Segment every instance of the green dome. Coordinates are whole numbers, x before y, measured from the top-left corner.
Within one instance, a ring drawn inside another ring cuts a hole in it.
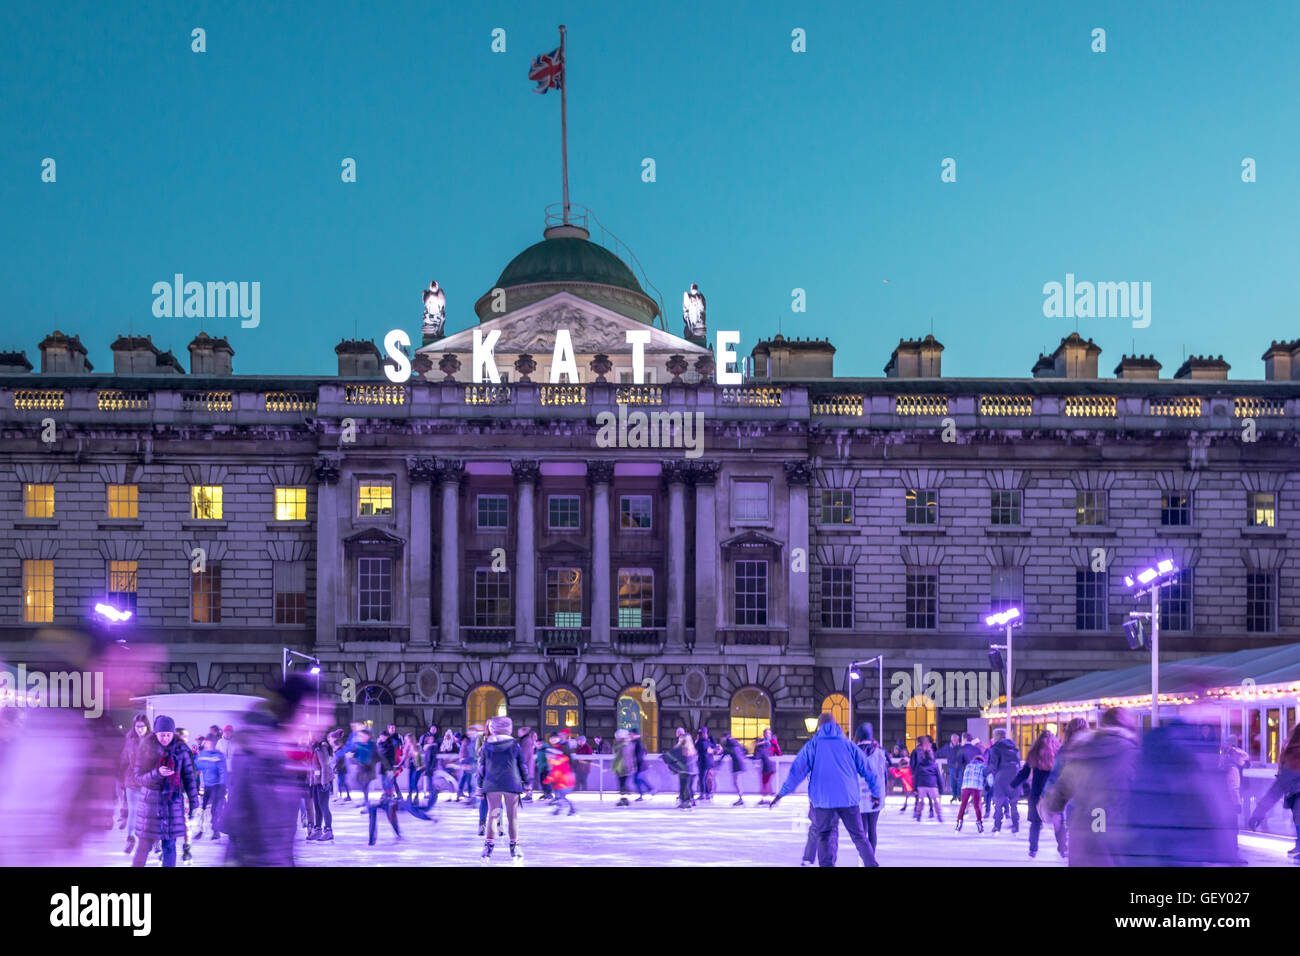
[[[573,236],[561,236],[544,239],[521,252],[507,265],[497,281],[496,286],[503,289],[530,284],[576,282],[601,284],[618,287],[645,295],[630,268],[609,250],[586,239]]]

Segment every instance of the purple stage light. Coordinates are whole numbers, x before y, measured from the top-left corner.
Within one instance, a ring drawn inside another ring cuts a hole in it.
[[[96,604],[94,608],[95,612],[107,620],[116,623],[124,622],[132,617],[132,612],[128,610],[120,610],[112,606],[101,602]]]

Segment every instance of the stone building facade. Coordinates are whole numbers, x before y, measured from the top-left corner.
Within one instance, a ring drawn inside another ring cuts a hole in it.
[[[1122,575],[1171,555],[1185,575],[1166,608],[1161,650],[1171,658],[1300,639],[1300,342],[1272,343],[1261,381],[1230,380],[1223,362],[1196,358],[1166,380],[1153,360],[1126,356],[1112,380],[1097,377],[1097,346],[1071,335],[1025,379],[943,379],[934,338],[900,343],[880,379],[833,378],[829,343],[760,342],[744,383],[719,386],[706,349],[658,329],[644,356],[655,381],[628,382],[627,326],[654,315],[608,310],[637,284],[624,265],[593,242],[581,251],[588,276],[554,260],[587,240],[568,227],[560,253],[538,243],[513,287],[517,310],[479,315],[505,332],[496,353],[513,357],[497,383],[478,383],[444,340],[424,342],[410,382],[388,382],[372,343],[341,343],[338,377],[234,375],[229,342],[202,335],[190,346],[193,375],[139,336],[114,342],[114,373],[94,373],[79,340],[56,332],[41,343],[41,372],[18,351],[0,357],[0,661],[41,665],[40,628],[81,623],[100,600],[133,610],[129,639],[165,647],[168,661],[159,690],[252,693],[279,676],[286,647],[321,660],[321,693],[337,716],[459,728],[505,708],[517,721],[611,737],[617,726],[638,725],[654,745],[667,745],[676,726],[709,726],[747,737],[770,725],[787,743],[807,736],[806,720],[829,707],[845,722],[876,718],[875,666],[861,669],[848,714],[850,664],[883,658],[885,740],[963,729],[985,700],[917,700],[925,674],[992,677],[986,612],[1016,602],[1027,618],[1016,636],[1014,694],[1093,670],[1134,664],[1122,626],[1134,604]],[[531,354],[554,347],[547,303],[583,320],[578,383],[529,381]],[[675,414],[649,443],[602,441],[602,415]],[[827,371],[802,380],[769,373],[773,354]],[[702,424],[702,447],[682,446],[685,415]]]

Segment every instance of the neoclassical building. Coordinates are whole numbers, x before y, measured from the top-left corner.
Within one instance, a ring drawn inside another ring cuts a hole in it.
[[[1230,379],[1221,359],[1191,357],[1169,378],[1152,357],[1127,356],[1103,379],[1096,344],[1071,334],[1025,378],[944,379],[937,340],[901,340],[878,379],[834,378],[831,343],[775,337],[752,348],[741,385],[718,385],[713,336],[673,335],[658,303],[619,257],[567,223],[515,258],[475,306],[481,334],[497,331],[498,383],[473,381],[473,328],[422,342],[410,381],[390,383],[373,342],[340,342],[337,377],[234,375],[231,344],[201,333],[190,345],[190,371],[143,336],[114,341],[111,372],[95,372],[80,339],[56,331],[41,341],[39,373],[21,350],[0,354],[0,661],[41,666],[40,628],[81,623],[97,601],[134,611],[129,639],[166,648],[163,690],[250,693],[279,676],[285,647],[320,659],[322,695],[338,716],[459,728],[506,710],[520,722],[610,737],[618,726],[638,726],[652,746],[665,745],[677,725],[706,725],[751,739],[769,725],[788,743],[806,736],[806,720],[829,708],[845,723],[874,718],[879,704],[874,664],[849,690],[850,663],[883,657],[885,740],[963,729],[982,701],[923,698],[898,675],[991,676],[985,614],[1014,602],[1026,611],[1015,649],[1014,694],[1097,669],[1134,665],[1122,626],[1135,604],[1122,576],[1167,555],[1183,570],[1163,605],[1162,652],[1170,658],[1300,640],[1300,341],[1269,344],[1261,380]],[[549,384],[557,329],[568,330],[580,380]],[[644,381],[637,385],[628,331],[646,333]]]

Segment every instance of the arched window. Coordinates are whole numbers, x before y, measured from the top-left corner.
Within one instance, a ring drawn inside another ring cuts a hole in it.
[[[771,701],[766,692],[753,686],[738,690],[731,699],[730,732],[733,737],[740,741],[748,748],[762,735],[762,730],[771,726]]]
[[[822,703],[821,712],[827,712],[831,713],[835,721],[846,734],[852,737],[853,729],[850,725],[851,719],[848,700],[845,695],[838,693],[832,693],[825,698]]]
[[[366,724],[376,735],[382,732],[393,719],[395,700],[392,694],[381,685],[373,684],[362,687],[353,706],[353,720]]]
[[[928,735],[933,739],[936,733],[936,709],[933,703],[923,695],[916,695],[908,703],[906,709],[906,736],[905,743],[909,751],[915,749],[917,739],[923,735]]]
[[[543,697],[542,716],[542,725],[545,738],[562,730],[567,727],[571,735],[577,736],[582,722],[582,701],[572,688],[560,686],[552,689]]]
[[[466,729],[475,724],[485,725],[489,718],[507,715],[507,701],[504,693],[494,685],[482,684],[472,689],[466,699]]]
[[[640,735],[643,744],[648,752],[658,752],[658,707],[657,698],[651,688],[634,685],[624,690],[618,699],[616,709],[616,728],[634,731]]]

